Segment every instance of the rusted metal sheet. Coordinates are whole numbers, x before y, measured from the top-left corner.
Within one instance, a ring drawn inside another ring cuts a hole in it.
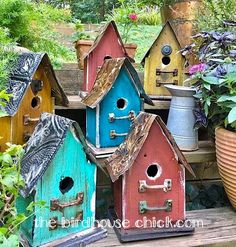
[[[108,171],[113,182],[115,181],[128,170],[132,167],[140,152],[141,151],[146,140],[149,135],[150,130],[153,124],[156,123],[159,125],[165,137],[165,142],[167,142],[172,149],[174,154],[175,154],[175,158],[179,163],[184,165],[188,169],[190,173],[194,175],[194,173],[191,167],[187,162],[181,151],[179,149],[172,136],[166,127],[166,126],[159,116],[152,114],[141,112],[135,120],[125,141],[115,152],[112,156],[111,156],[105,161],[106,167]],[[161,155],[165,156],[164,153]],[[157,136],[157,134],[154,135]]]
[[[91,91],[81,102],[87,106],[91,108],[95,108],[96,106],[110,90],[115,82],[119,74],[122,67],[125,66],[128,71],[131,78],[136,87],[140,94],[140,98],[144,98],[145,102],[149,104],[153,104],[151,100],[146,94],[143,88],[137,73],[127,58],[119,58],[115,59],[110,59],[106,60],[101,68],[98,73],[96,79],[95,83]]]

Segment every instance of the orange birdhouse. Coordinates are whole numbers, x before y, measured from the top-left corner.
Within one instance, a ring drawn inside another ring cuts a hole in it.
[[[185,68],[186,60],[184,56],[180,53],[181,46],[175,33],[170,23],[168,21],[162,29],[160,33],[146,54],[142,61],[145,70],[144,73],[144,88],[146,92],[150,97],[154,99],[160,97],[170,96],[169,91],[163,86],[167,84],[183,85]]]
[[[47,112],[52,113],[54,110],[54,104],[67,106],[68,100],[62,88],[58,82],[47,54],[33,53],[20,53],[5,90],[12,96],[9,102],[6,102],[6,106],[1,109],[6,113],[5,117],[0,118],[0,136],[2,137],[0,140],[0,150],[2,151],[6,148],[5,143],[24,144],[30,137],[37,123],[42,112]]]

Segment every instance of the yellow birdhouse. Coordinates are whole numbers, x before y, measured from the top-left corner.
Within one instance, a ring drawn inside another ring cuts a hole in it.
[[[184,56],[180,53],[181,46],[175,33],[170,23],[168,21],[162,29],[162,30],[146,54],[142,61],[145,70],[144,73],[144,88],[146,92],[150,97],[154,99],[163,96],[171,96],[167,90],[164,85],[168,84],[183,85],[184,78],[185,64],[186,60]]]
[[[7,104],[0,109],[6,113],[6,116],[0,118],[0,151],[2,151],[6,148],[5,143],[24,144],[29,138],[38,122],[42,112],[46,112],[53,113],[54,109],[54,104],[67,106],[68,100],[62,88],[58,82],[47,54],[31,53],[21,53],[18,58],[15,66],[10,76],[6,89],[11,95],[10,101],[5,103]]]

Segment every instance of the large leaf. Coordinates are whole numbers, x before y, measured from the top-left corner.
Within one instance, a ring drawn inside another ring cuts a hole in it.
[[[217,77],[211,76],[202,76],[202,79],[206,82],[210,84],[217,85],[219,84],[219,79]]]
[[[234,109],[233,107],[229,113],[228,118],[228,120],[229,124],[234,123],[232,122],[236,121],[236,107],[234,107]]]
[[[217,101],[218,103],[227,101],[231,101],[236,102],[236,96],[224,95],[222,95]]]

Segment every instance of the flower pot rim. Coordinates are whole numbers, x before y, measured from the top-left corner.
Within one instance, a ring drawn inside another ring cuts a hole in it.
[[[93,45],[94,41],[94,40],[79,39],[80,40],[78,40],[74,42],[75,44],[75,46],[82,45]]]

